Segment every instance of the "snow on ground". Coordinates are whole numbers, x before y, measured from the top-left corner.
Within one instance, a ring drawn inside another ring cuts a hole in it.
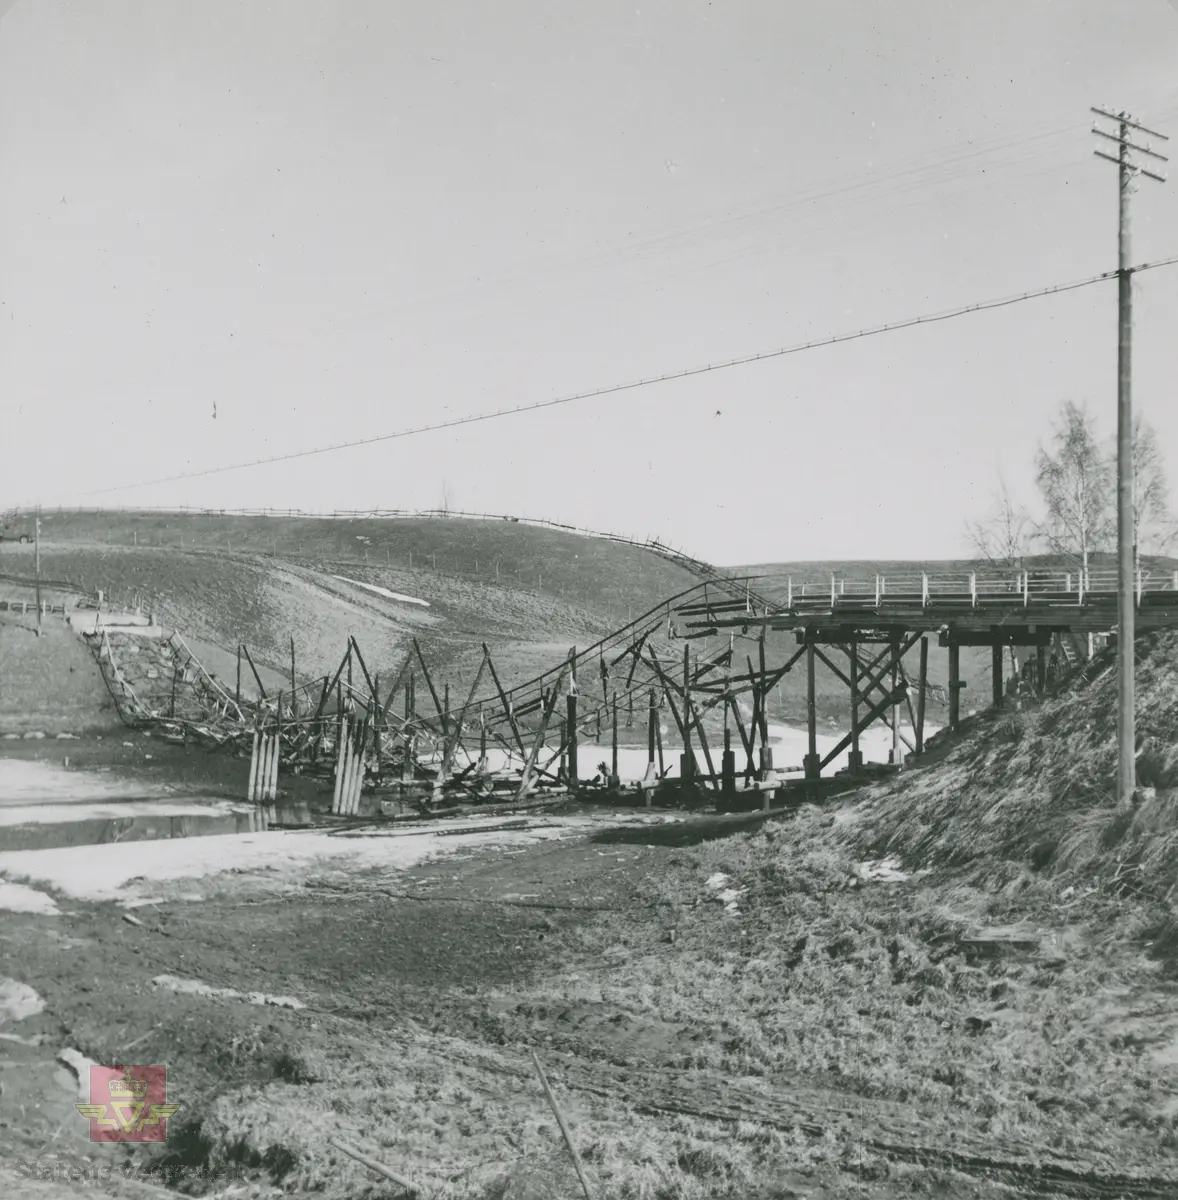
[[[58,915],[59,910],[55,901],[43,892],[22,884],[9,882],[0,879],[0,911],[46,915]]]
[[[164,974],[156,977],[152,981],[154,986],[180,994],[204,996],[210,998],[242,1000],[254,1005],[280,1007],[295,1009],[302,1009],[306,1006],[296,997],[269,994],[257,992],[243,993],[234,989],[213,986],[202,981]]]
[[[422,599],[394,592],[380,586],[337,575],[330,576],[335,579],[363,589],[395,601],[429,607],[430,603]]]
[[[49,888],[73,899],[95,901],[135,901],[159,892],[159,885],[232,873],[261,875],[270,882],[295,884],[316,866],[403,870],[445,855],[488,846],[526,846],[557,837],[577,836],[596,824],[592,818],[571,817],[545,823],[545,827],[480,832],[482,826],[499,824],[503,818],[492,817],[463,823],[473,831],[460,836],[438,836],[438,831],[453,828],[443,821],[400,837],[338,837],[318,831],[280,831],[68,847],[0,853],[0,877]]]

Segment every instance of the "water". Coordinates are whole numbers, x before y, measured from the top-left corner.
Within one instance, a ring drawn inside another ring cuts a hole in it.
[[[106,772],[71,770],[49,763],[0,759],[0,852],[258,832],[266,828],[264,814],[253,805],[197,795],[178,795],[175,788]],[[282,806],[275,823],[292,824],[307,815]]]

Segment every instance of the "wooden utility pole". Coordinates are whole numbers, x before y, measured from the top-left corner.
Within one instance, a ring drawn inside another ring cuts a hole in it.
[[[42,597],[40,579],[40,547],[39,543],[40,523],[39,508],[34,520],[35,578],[35,593],[37,612],[37,637],[42,636]]]
[[[1166,137],[1131,120],[1126,112],[1114,113],[1094,107],[1091,112],[1115,123],[1117,133],[1110,133],[1094,125],[1093,133],[1117,145],[1116,157],[1097,148],[1095,154],[1119,165],[1118,250],[1117,529],[1118,584],[1117,593],[1117,642],[1118,748],[1117,801],[1120,806],[1131,805],[1136,789],[1135,674],[1135,485],[1133,459],[1133,427],[1131,389],[1132,281],[1129,203],[1134,175],[1140,174],[1164,183],[1166,178],[1134,163],[1130,152],[1165,162],[1166,157],[1132,140],[1131,130],[1166,141]]]

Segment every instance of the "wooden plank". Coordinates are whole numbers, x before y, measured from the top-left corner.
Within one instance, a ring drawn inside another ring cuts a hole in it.
[[[704,729],[698,713],[693,703],[689,710],[689,720],[693,721],[708,768],[709,777],[715,779],[714,765]]]
[[[267,700],[268,696],[264,685],[254,663],[247,646],[243,643],[241,648],[244,653],[247,662],[253,674],[258,686],[262,700]]]
[[[448,777],[452,765],[453,757],[460,739],[463,720],[474,699],[475,694],[481,682],[487,663],[487,656],[485,652],[466,700],[459,712],[445,746],[442,767],[442,778]]]
[[[512,707],[497,675],[488,647],[484,641],[482,645],[491,676],[503,707],[503,713],[509,724],[522,758],[526,758],[527,752],[523,743],[521,734],[513,712]]]
[[[444,735],[448,735],[447,718],[422,653],[416,638],[414,638],[412,644],[429,690],[435,709],[442,721],[442,731]]]
[[[924,728],[926,705],[928,650],[928,636],[921,636],[920,644],[917,709],[914,730],[915,745],[914,754],[922,755],[924,748]]]
[[[892,697],[884,697],[871,708],[859,728],[860,733],[867,729],[892,703]],[[852,734],[847,734],[819,763],[819,772],[836,758],[851,744]]]
[[[346,655],[341,661],[335,673],[327,684],[321,697],[315,716],[317,720],[321,716],[327,697],[336,687],[344,668],[347,659]]]
[[[369,672],[357,642],[354,636],[349,635],[349,642],[354,651],[369,689],[372,699],[371,707],[374,711],[380,708],[379,697],[379,689],[377,689]]]
[[[380,720],[386,720],[394,698],[403,680],[412,660],[412,654],[407,654],[393,681],[384,704],[380,708]]]
[[[540,748],[544,741],[548,723],[556,703],[566,670],[562,668],[557,680],[544,704],[542,717],[531,749],[525,762],[520,785],[516,797],[517,802],[524,799],[531,781],[531,776]]]
[[[671,692],[677,690],[677,686],[663,670],[653,646],[647,646],[648,653],[657,675],[662,684],[663,691],[680,734],[681,740],[687,745],[687,739],[684,729],[683,721],[681,720]]]

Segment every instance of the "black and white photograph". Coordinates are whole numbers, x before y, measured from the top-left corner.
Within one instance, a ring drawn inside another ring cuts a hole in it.
[[[1178,1200],[1178,180],[1178,0],[0,0],[0,1197],[26,1200]]]

